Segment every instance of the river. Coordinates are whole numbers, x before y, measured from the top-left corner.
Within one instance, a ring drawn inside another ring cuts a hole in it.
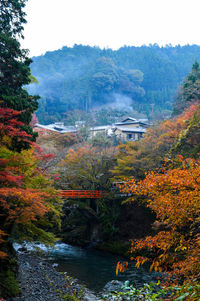
[[[117,261],[126,259],[119,256],[108,253],[103,251],[99,251],[92,248],[83,248],[62,243],[57,243],[54,248],[48,248],[43,245],[38,245],[36,246],[43,250],[49,261],[55,264],[56,262],[56,269],[62,272],[66,272],[72,277],[77,279],[79,283],[84,285],[87,288],[97,294],[103,291],[103,290],[107,284],[107,289],[109,289],[108,283],[109,283],[113,280],[117,280],[121,282],[128,280],[136,286],[140,286],[144,284],[152,281],[156,281],[156,274],[148,271],[148,267],[135,268],[133,263],[130,263],[127,271],[116,276],[115,272],[116,268]],[[33,248],[33,244],[26,244],[26,246],[29,250]],[[19,248],[16,244],[15,249]]]

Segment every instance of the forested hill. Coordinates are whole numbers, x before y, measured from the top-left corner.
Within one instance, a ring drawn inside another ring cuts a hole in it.
[[[181,83],[184,78],[190,71],[195,60],[199,61],[200,57],[200,46],[194,45],[181,46],[171,47],[173,46],[160,47],[156,45],[136,47],[123,47],[116,51],[109,49],[101,49],[96,47],[76,45],[72,48],[64,47],[60,50],[49,52],[42,56],[34,57],[31,67],[32,73],[37,79],[40,84],[33,84],[28,87],[29,93],[41,95],[40,106],[37,114],[41,122],[45,123],[63,119],[67,111],[78,110],[89,111],[107,106],[121,110],[133,108],[136,111],[145,114],[148,118],[152,113],[156,116],[169,115],[176,94],[177,88]]]

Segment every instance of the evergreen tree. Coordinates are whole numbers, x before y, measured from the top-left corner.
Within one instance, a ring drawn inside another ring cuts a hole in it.
[[[176,101],[174,105],[174,110],[173,114],[176,115],[180,114],[183,110],[191,105],[191,102],[200,102],[200,69],[199,65],[197,61],[196,60],[194,64],[193,64],[191,72],[189,73],[179,91],[179,93]]]
[[[199,65],[197,61],[195,61],[195,63],[193,65],[192,70],[187,77],[185,82],[183,86],[183,101],[187,102],[195,100],[198,101],[200,98],[200,69]]]
[[[37,103],[38,96],[31,96],[23,87],[31,82],[31,75],[29,66],[32,60],[28,58],[28,51],[21,48],[18,39],[23,37],[23,26],[26,22],[25,17],[25,12],[22,10],[25,6],[26,0],[1,0],[0,7],[0,106],[10,108],[22,112],[18,119],[24,123],[23,129],[29,134],[31,134],[33,142],[35,140],[36,136],[29,124],[32,118],[32,114],[38,107],[38,101]],[[22,146],[27,148],[29,144]]]

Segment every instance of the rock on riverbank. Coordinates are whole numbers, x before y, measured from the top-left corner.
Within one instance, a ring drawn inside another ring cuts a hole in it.
[[[74,300],[72,299],[64,299],[64,296],[69,295],[78,294],[81,289],[81,286],[75,283],[70,283],[73,281],[56,271],[52,265],[39,256],[30,252],[24,251],[22,252],[18,252],[19,271],[18,278],[19,283],[20,287],[21,295],[22,296],[9,299],[9,301],[51,301]]]

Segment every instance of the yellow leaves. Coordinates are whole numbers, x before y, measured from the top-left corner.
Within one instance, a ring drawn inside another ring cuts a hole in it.
[[[148,236],[142,239],[132,242],[131,253],[132,259],[135,259],[134,254],[143,251],[152,262],[151,270],[159,271],[164,270],[181,277],[199,277],[200,273],[200,236],[196,234],[199,233],[200,209],[200,159],[196,160],[192,158],[185,159],[179,154],[173,161],[169,158],[164,160],[164,166],[159,163],[163,163],[163,157],[177,141],[187,128],[195,113],[199,114],[200,107],[196,105],[192,105],[189,109],[175,119],[162,122],[158,126],[148,129],[147,133],[143,139],[137,145],[134,143],[118,147],[117,161],[118,165],[114,170],[115,176],[119,175],[121,180],[124,175],[135,176],[138,180],[131,178],[125,179],[123,187],[120,187],[123,193],[127,193],[133,196],[131,202],[138,198],[145,199],[149,208],[156,213],[157,227],[152,230],[156,231],[155,236]],[[143,257],[136,257],[136,267],[140,267],[143,262]],[[144,172],[147,170],[153,170],[146,173]],[[160,167],[159,171],[155,168]]]
[[[188,250],[187,249],[187,247],[177,246],[179,247],[175,248],[175,252],[180,251]]]
[[[161,173],[151,172],[147,174],[145,179],[138,182],[132,179],[125,183],[123,190],[124,193],[131,193],[141,195],[149,195],[148,206],[156,212],[158,218],[164,219],[168,222],[177,226],[181,226],[194,219],[195,214],[200,211],[200,161],[195,162],[193,159],[188,159],[183,161],[182,168],[177,168],[170,170],[166,170]]]
[[[1,145],[0,148],[0,215],[1,222],[0,237],[0,244],[9,239],[9,237],[12,241],[13,229],[15,229],[14,233],[15,237],[22,239],[26,238],[30,239],[34,238],[39,240],[40,238],[44,241],[48,242],[51,235],[44,230],[49,229],[55,225],[59,225],[60,219],[60,212],[59,212],[61,200],[52,185],[52,183],[47,174],[41,171],[38,165],[39,160],[44,157],[36,146],[28,150],[23,150],[19,153],[11,150],[6,147]],[[7,255],[0,251],[0,259]],[[8,237],[4,237],[5,234],[3,230],[8,233]]]
[[[127,192],[136,194],[149,196],[148,205],[157,215],[157,220],[154,224],[154,230],[158,232],[155,236],[148,236],[143,239],[132,242],[131,253],[145,249],[149,250],[150,254],[154,253],[154,258],[150,268],[152,270],[160,272],[162,269],[167,270],[170,268],[171,272],[181,277],[187,275],[193,277],[200,274],[200,261],[199,257],[200,251],[200,236],[195,235],[199,224],[200,208],[200,160],[188,159],[184,160],[180,156],[178,159],[182,165],[178,168],[170,169],[172,170],[162,169],[161,173],[153,171],[147,174],[144,180],[138,181],[132,179],[126,182],[124,186],[123,192]],[[144,262],[142,257],[136,257],[136,267],[139,267]],[[158,229],[155,229],[156,224]]]
[[[7,221],[9,222],[13,221],[17,223],[25,224],[29,223],[34,220],[37,220],[38,217],[42,217],[48,210],[44,202],[45,195],[43,192],[39,192],[36,190],[16,188],[12,187],[14,188],[0,188],[0,194],[1,198],[7,200],[7,208],[6,206],[7,214]]]
[[[196,239],[196,243],[200,246],[200,234]]]
[[[134,259],[136,259],[136,264],[134,265],[138,268],[141,266],[139,265],[143,265],[147,260],[148,262],[148,258],[145,258],[141,256],[138,256]]]
[[[116,274],[117,276],[119,272],[123,272],[127,269],[128,265],[128,262],[122,262],[118,261],[116,267]]]
[[[158,270],[159,262],[158,261],[154,261],[151,265],[150,268],[150,272],[151,270],[152,272],[153,268],[156,273]]]
[[[187,250],[187,247],[181,247],[181,249],[182,251]]]
[[[138,269],[140,266],[140,261],[137,261],[135,265]]]

